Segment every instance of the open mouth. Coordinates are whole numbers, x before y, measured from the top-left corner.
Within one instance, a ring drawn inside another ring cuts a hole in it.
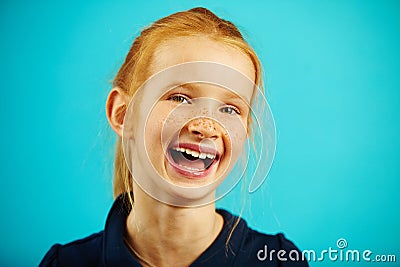
[[[168,149],[169,156],[171,165],[179,172],[183,174],[188,175],[192,174],[198,176],[207,175],[209,170],[219,161],[220,157],[219,153],[215,149],[207,148],[202,148],[196,145],[186,144],[181,144],[177,146],[173,146]]]

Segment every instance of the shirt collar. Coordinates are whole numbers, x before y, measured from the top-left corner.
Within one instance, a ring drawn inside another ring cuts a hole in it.
[[[126,229],[126,220],[131,208],[126,194],[121,194],[115,201],[108,215],[106,222],[104,234],[103,248],[104,262],[106,266],[128,266],[141,267],[140,263],[134,258],[124,241],[124,237]],[[203,266],[204,264],[225,265],[231,261],[238,252],[242,245],[242,241],[248,230],[246,222],[233,215],[227,211],[222,209],[217,209],[217,212],[223,216],[224,222],[222,230],[212,244],[193,262],[191,266]],[[237,224],[232,234],[230,233],[235,224]],[[226,243],[229,237],[229,244]]]
[[[115,201],[109,213],[106,223],[105,228],[103,245],[104,253],[104,261],[106,266],[141,266],[135,259],[132,255],[128,248],[125,244],[124,239],[125,230],[126,226],[126,219],[130,211],[130,206],[127,200],[126,195],[120,195]]]

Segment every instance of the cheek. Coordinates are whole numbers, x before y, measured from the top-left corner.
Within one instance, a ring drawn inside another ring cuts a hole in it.
[[[236,159],[241,152],[244,146],[247,136],[247,123],[245,118],[241,123],[231,124],[231,127],[227,128],[227,132],[223,135],[224,137],[224,142],[228,151],[231,151],[233,159]]]
[[[176,131],[177,125],[171,122],[171,116],[168,117],[172,109],[169,103],[159,102],[154,107],[147,118],[144,135],[145,137],[146,151],[150,153],[150,158],[156,158],[162,156],[164,156],[167,142],[175,129]]]
[[[157,153],[160,153],[161,145],[161,134],[163,123],[165,118],[163,118],[162,113],[157,106],[151,111],[151,112],[147,118],[145,125],[144,133],[145,139],[146,149],[150,154],[151,159],[155,156],[152,152],[157,151]]]
[[[233,148],[233,151],[235,151],[235,153],[240,154],[243,148],[244,148],[244,144],[246,140],[247,136],[247,132],[245,131],[241,131],[239,132],[235,132],[233,136],[233,140],[234,140],[232,144]]]

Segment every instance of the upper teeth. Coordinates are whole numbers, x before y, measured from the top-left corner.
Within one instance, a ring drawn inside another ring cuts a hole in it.
[[[215,157],[215,155],[214,154],[204,153],[200,153],[197,151],[196,151],[186,148],[175,147],[174,150],[188,154],[194,157],[197,157],[201,159],[207,159],[205,158],[214,159]]]

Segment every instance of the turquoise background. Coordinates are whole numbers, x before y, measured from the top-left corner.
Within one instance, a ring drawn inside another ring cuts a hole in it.
[[[157,1],[149,0],[140,2],[82,1],[3,1],[0,5],[1,136],[1,177],[0,266],[35,266],[54,242],[65,243],[101,230],[112,201],[112,169],[114,136],[105,119],[104,105],[111,81],[123,60],[133,39],[145,25],[168,14],[196,6],[208,7],[219,15],[232,21],[240,27],[261,58],[266,74],[267,98],[274,114],[277,130],[277,153],[268,179],[256,193],[250,195],[241,191],[240,186],[217,204],[238,213],[246,197],[243,215],[254,228],[270,233],[282,231],[302,249],[322,250],[335,247],[339,237],[347,240],[349,249],[370,249],[376,254],[395,254],[399,263],[400,212],[399,208],[400,170],[400,1],[394,1]],[[310,266],[343,266],[347,263],[325,261]],[[392,266],[396,264],[369,264],[373,266]],[[350,265],[366,266],[361,263]]]

